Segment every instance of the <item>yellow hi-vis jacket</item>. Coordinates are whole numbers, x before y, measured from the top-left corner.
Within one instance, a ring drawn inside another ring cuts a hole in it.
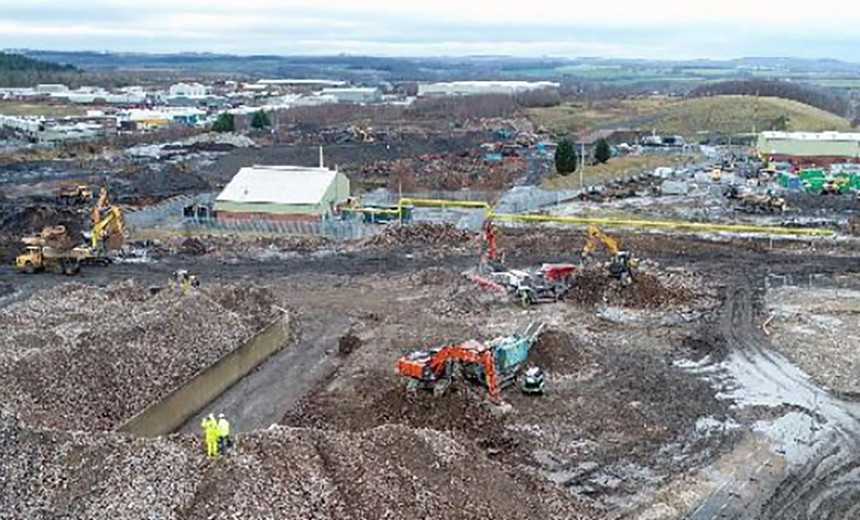
[[[218,435],[221,437],[226,437],[230,435],[230,426],[228,421],[224,418],[219,418],[217,424]]]

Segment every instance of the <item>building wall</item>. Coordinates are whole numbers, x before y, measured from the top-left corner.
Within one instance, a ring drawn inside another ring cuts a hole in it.
[[[860,142],[851,140],[809,140],[787,139],[769,139],[761,134],[758,139],[757,148],[762,155],[793,156],[843,157],[850,158],[860,157]]]
[[[287,204],[230,202],[218,201],[215,205],[215,210],[220,213],[225,212],[236,214],[246,213],[249,214],[261,214],[282,215],[286,214],[320,216],[320,205],[304,204]]]
[[[307,213],[280,213],[239,211],[237,212],[219,209],[217,204],[215,210],[215,219],[222,222],[241,222],[257,220],[275,222],[302,222],[319,223],[322,219],[320,215]]]

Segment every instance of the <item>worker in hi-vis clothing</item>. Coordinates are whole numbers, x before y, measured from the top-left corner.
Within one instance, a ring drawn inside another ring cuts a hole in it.
[[[218,454],[218,424],[213,414],[210,414],[201,421],[201,427],[203,430],[203,437],[207,456],[210,458],[215,458]]]
[[[227,448],[231,446],[232,444],[230,440],[230,426],[224,414],[220,413],[218,417],[217,426],[217,436],[218,451],[221,455],[225,453]]]

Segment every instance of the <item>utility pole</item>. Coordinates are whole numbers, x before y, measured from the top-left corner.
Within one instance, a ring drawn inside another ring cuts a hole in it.
[[[580,143],[581,145],[580,163],[579,174],[579,178],[580,190],[584,189],[583,175],[584,171],[584,164],[585,154],[584,139],[581,139]]]

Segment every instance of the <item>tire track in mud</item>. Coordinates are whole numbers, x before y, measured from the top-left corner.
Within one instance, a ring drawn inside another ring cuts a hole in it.
[[[687,518],[694,519],[736,518],[765,519],[818,519],[857,518],[860,513],[860,404],[841,399],[815,384],[804,372],[768,347],[767,342],[755,326],[752,299],[747,286],[735,286],[727,292],[719,328],[729,347],[729,355],[722,361],[705,369],[729,386],[724,393],[742,406],[788,406],[802,413],[791,413],[770,422],[780,426],[767,433],[775,452],[784,456],[788,463],[784,471],[773,478],[757,496],[743,497],[742,492],[750,479],[733,475]]]

